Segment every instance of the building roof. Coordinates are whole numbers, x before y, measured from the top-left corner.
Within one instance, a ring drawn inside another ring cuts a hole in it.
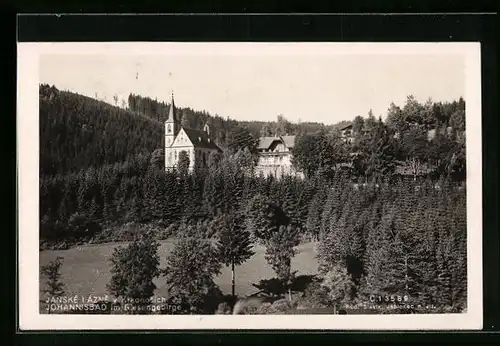
[[[269,149],[271,145],[274,141],[279,141],[283,143],[286,147],[290,149],[294,147],[294,144],[296,136],[269,136],[265,137],[261,137],[259,138],[258,149],[260,150],[265,149]]]
[[[354,123],[350,122],[345,124],[341,126],[336,127],[339,129],[340,131],[341,129],[341,131],[353,126],[353,124]]]
[[[294,147],[295,140],[296,136],[282,136],[283,141],[286,147],[290,148],[290,149]]]
[[[206,132],[198,130],[191,129],[185,128],[183,127],[184,132],[185,132],[189,139],[192,143],[194,147],[198,148],[202,148],[216,150],[221,151],[221,150],[212,139],[210,139]]]
[[[261,137],[259,138],[258,149],[268,149],[272,143],[276,140],[278,140],[278,137],[274,137],[273,136],[269,137]]]

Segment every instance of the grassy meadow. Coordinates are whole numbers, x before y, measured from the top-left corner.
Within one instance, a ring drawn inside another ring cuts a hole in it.
[[[105,290],[110,278],[110,264],[109,260],[115,247],[126,244],[124,243],[113,244],[84,245],[64,250],[48,250],[40,252],[40,267],[46,264],[60,256],[64,257],[63,265],[61,269],[62,279],[65,285],[65,296],[97,296],[102,297],[110,294]],[[261,280],[275,277],[273,270],[267,263],[264,256],[265,250],[264,246],[255,245],[254,250],[255,254],[241,266],[236,267],[235,271],[236,279],[236,285],[235,289],[238,296],[246,296],[259,291],[252,284],[256,284]],[[312,275],[317,273],[317,261],[315,257],[315,243],[306,243],[298,246],[298,253],[292,260],[292,269],[297,271],[297,275]],[[231,294],[231,270],[227,267],[223,267],[220,274],[215,280],[224,294]],[[159,251],[161,268],[165,267],[167,256],[173,247],[174,240],[161,241]],[[159,277],[154,280],[156,287],[155,297],[167,297],[167,289],[164,277]],[[41,277],[40,292],[40,299],[43,300],[44,277]],[[45,304],[41,303],[41,309]]]

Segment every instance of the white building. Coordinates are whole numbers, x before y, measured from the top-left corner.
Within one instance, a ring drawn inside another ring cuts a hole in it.
[[[291,150],[293,149],[295,142],[295,136],[276,136],[272,137],[260,137],[258,147],[259,157],[255,173],[264,175],[266,177],[270,175],[279,178],[285,175],[297,175],[302,176],[302,174],[294,169],[292,162],[292,154]]]
[[[167,120],[165,122],[165,169],[169,170],[177,167],[182,151],[186,154],[189,159],[189,169],[192,170],[196,165],[205,167],[208,163],[209,155],[213,152],[221,152],[221,150],[210,137],[209,125],[206,124],[203,131],[185,128],[181,126],[181,122],[176,113],[173,95],[172,100]]]

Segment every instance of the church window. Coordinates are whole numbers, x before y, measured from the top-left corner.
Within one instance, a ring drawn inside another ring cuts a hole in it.
[[[170,133],[171,131],[171,126],[169,123],[167,126],[167,132]]]

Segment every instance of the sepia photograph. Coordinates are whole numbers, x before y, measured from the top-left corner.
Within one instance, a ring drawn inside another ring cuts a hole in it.
[[[482,312],[481,106],[479,43],[346,43],[61,43],[29,44],[19,44],[18,109],[20,209],[19,244],[20,320],[38,329],[161,328],[230,328],[346,329],[481,328]]]

